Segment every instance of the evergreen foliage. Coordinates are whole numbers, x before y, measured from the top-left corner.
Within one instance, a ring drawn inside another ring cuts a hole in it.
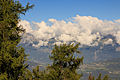
[[[77,69],[79,68],[80,64],[84,63],[83,62],[83,57],[79,58],[77,55],[77,57],[74,55],[79,54],[80,54],[80,51],[78,50],[79,44],[76,45],[72,44],[62,44],[59,46],[55,45],[55,46],[51,53],[50,58],[53,62],[53,64],[48,66],[47,69],[47,71],[43,73],[47,73],[43,75],[46,76],[42,79],[47,80],[47,79],[50,80],[79,80],[81,76],[82,75],[77,73]]]
[[[98,78],[95,79],[94,76],[93,77],[90,73],[88,80],[107,80],[112,80],[107,76],[109,75],[105,75],[103,78],[103,79],[102,78],[102,74],[100,73],[98,77]]]
[[[42,71],[39,70],[39,66],[38,66],[34,69],[33,70],[32,75],[32,79],[29,80],[80,80],[80,78],[82,75],[77,73],[77,69],[79,68],[80,64],[83,64],[83,57],[80,58],[74,55],[81,53],[79,52],[81,51],[77,50],[79,46],[79,44],[76,45],[72,44],[62,44],[59,46],[55,45],[55,46],[51,53],[50,58],[53,62],[52,65],[49,65],[46,70]],[[98,78],[94,79],[96,78],[90,74],[88,78],[88,80],[112,80],[110,79],[109,78],[106,74],[102,79],[101,74],[99,74]]]
[[[23,63],[25,62],[27,58],[26,56],[27,56],[24,52],[24,48],[19,46],[18,48],[18,45],[21,39],[21,34],[24,33],[25,30],[21,27],[23,26],[18,26],[19,18],[20,18],[20,14],[25,14],[25,12],[29,9],[33,7],[33,5],[29,6],[29,2],[24,8],[19,2],[20,1],[10,0],[0,0],[0,80],[18,80],[19,76],[21,76],[24,72],[27,67],[27,65]]]

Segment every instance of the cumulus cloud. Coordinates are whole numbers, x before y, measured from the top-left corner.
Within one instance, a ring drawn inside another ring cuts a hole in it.
[[[95,17],[87,16],[81,16],[77,15],[74,17],[72,17],[72,21],[66,21],[62,20],[50,19],[48,20],[51,25],[47,25],[49,24],[43,21],[39,23],[35,22],[33,22],[31,27],[30,23],[24,20],[19,23],[20,24],[26,29],[26,33],[28,33],[34,36],[34,38],[38,40],[39,43],[37,44],[33,44],[33,46],[37,47],[42,46],[46,46],[51,38],[53,38],[55,39],[55,43],[58,44],[72,42],[80,42],[82,46],[83,45],[87,45],[91,46],[93,45],[97,45],[97,43],[102,37],[102,36],[110,34],[116,37],[116,42],[120,44],[120,36],[119,38],[120,32],[120,19],[114,21],[102,20],[99,19]],[[105,43],[107,44],[112,42],[112,40],[110,39]],[[38,28],[33,30],[33,29],[31,28],[33,27],[37,27]]]
[[[29,22],[25,20],[21,20],[18,25],[18,26],[21,25],[22,25],[22,26],[26,31],[27,33],[31,33],[32,31],[32,30],[31,26]]]

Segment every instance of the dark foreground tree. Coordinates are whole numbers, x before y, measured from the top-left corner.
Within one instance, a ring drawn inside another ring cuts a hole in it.
[[[50,64],[45,71],[41,71],[39,70],[39,66],[38,66],[34,69],[33,70],[32,76],[32,80],[80,80],[80,78],[82,75],[77,73],[77,69],[79,68],[80,64],[84,63],[83,62],[83,57],[79,58],[80,57],[76,56],[75,55],[80,53],[79,49],[78,51],[79,44],[75,45],[74,44],[70,45],[71,44],[66,45],[68,44],[64,44],[59,46],[55,45],[55,46],[51,53],[50,58],[53,62],[51,66]],[[94,79],[96,78],[90,74],[88,78],[88,80],[112,80],[110,79],[109,78],[106,74],[102,79],[101,74],[99,74],[98,78]]]
[[[102,74],[100,73],[98,77],[99,78],[94,79],[96,78],[90,74],[88,80],[112,80],[107,76],[109,75],[105,75],[102,79]]]
[[[42,80],[79,80],[81,76],[82,75],[77,73],[77,69],[79,68],[80,64],[84,63],[83,62],[83,58],[84,57],[80,58],[77,56],[74,55],[79,54],[80,54],[80,51],[78,50],[79,44],[76,45],[72,44],[67,44],[69,45],[65,44],[63,44],[59,46],[55,45],[55,46],[51,53],[50,58],[53,62],[53,64],[47,67],[47,71],[45,72],[40,72],[42,73],[38,74],[38,77]],[[45,77],[40,77],[43,76]]]
[[[19,76],[21,76],[24,72],[27,67],[26,63],[25,65],[24,63],[27,58],[25,57],[27,56],[24,52],[24,48],[23,48],[19,46],[19,47],[17,46],[19,43],[21,39],[21,35],[24,31],[24,29],[20,26],[18,26],[19,18],[20,18],[20,14],[25,14],[25,12],[29,9],[33,7],[33,5],[29,6],[29,3],[24,7],[20,4],[18,0],[17,1],[13,0],[0,0],[0,80],[18,80]]]

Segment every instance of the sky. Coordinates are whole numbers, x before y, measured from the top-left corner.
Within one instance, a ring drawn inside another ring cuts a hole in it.
[[[22,20],[26,20],[30,22],[34,21],[37,22],[46,21],[47,23],[48,19],[53,18],[59,20],[66,20],[70,18],[71,17],[75,17],[76,15],[85,16],[89,16],[96,17],[102,20],[115,20],[120,18],[120,0],[18,0],[24,5],[28,4],[26,3],[28,2],[35,5],[35,7],[27,12],[25,16],[23,14],[21,17]]]

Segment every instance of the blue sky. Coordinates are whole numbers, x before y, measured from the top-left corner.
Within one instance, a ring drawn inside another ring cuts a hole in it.
[[[32,21],[39,22],[44,21],[48,21],[48,19],[53,18],[59,20],[65,20],[72,17],[76,16],[77,14],[81,16],[89,16],[96,17],[103,20],[111,20],[120,19],[120,0],[18,0],[24,5],[28,3],[26,2],[28,2],[35,5],[35,7],[31,10],[28,11],[25,16],[23,14],[21,17],[22,20],[26,20],[32,22]]]

